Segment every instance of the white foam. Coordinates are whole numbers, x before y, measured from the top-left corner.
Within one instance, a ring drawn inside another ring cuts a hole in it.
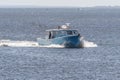
[[[64,48],[64,46],[62,45],[51,44],[51,45],[44,46],[40,45],[39,47],[43,47],[52,48]]]
[[[9,47],[48,47],[46,48],[52,47],[59,48],[63,48],[64,46],[52,44],[47,46],[39,45],[38,42],[32,41],[20,41],[6,40],[0,40],[0,46]]]
[[[63,45],[59,45],[53,44],[45,46],[41,45],[38,44],[38,42],[32,41],[20,41],[6,40],[0,40],[0,46],[11,47],[41,47],[54,48],[64,48],[64,46]],[[96,46],[98,45],[93,42],[87,41],[82,38],[84,37],[80,38],[81,42],[82,42],[82,46],[85,48],[86,47],[98,47]]]
[[[85,38],[81,37],[80,39],[82,43],[82,45],[84,48],[87,47],[97,47],[98,45],[93,42],[91,42],[83,39]]]
[[[31,41],[18,41],[6,40],[0,40],[0,46],[4,46],[8,47],[6,46],[13,47],[38,47],[39,46],[37,42]]]

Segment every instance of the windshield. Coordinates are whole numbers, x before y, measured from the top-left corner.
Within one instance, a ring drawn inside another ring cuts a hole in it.
[[[63,30],[59,31],[49,31],[49,39],[56,38],[56,37],[60,37],[70,35],[78,35],[79,34],[77,30]]]
[[[72,35],[73,34],[72,31],[67,31],[68,36],[69,35]]]

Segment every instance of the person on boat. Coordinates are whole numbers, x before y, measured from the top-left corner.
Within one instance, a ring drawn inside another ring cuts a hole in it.
[[[49,32],[49,39],[51,39],[55,37],[55,33],[51,32]]]
[[[51,39],[51,32],[49,32],[49,39]]]

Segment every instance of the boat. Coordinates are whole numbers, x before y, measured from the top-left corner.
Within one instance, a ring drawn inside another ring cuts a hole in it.
[[[81,48],[82,47],[80,37],[81,39],[81,36],[79,32],[77,31],[79,30],[73,29],[69,29],[69,26],[67,25],[61,25],[63,26],[58,26],[58,28],[56,29],[50,29],[45,31],[49,34],[44,38],[37,38],[37,41],[39,45],[43,45],[43,46],[55,44],[56,45],[61,45],[65,47],[66,48]]]

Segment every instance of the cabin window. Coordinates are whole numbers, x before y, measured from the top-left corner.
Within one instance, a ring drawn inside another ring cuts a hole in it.
[[[58,32],[54,31],[52,33],[52,38],[55,38],[57,33]]]
[[[65,31],[61,31],[62,36],[63,35],[66,35],[66,32]]]
[[[58,36],[60,37],[61,36],[65,36],[66,35],[66,31],[59,31]]]
[[[72,31],[67,31],[68,36],[69,35],[72,35]]]

